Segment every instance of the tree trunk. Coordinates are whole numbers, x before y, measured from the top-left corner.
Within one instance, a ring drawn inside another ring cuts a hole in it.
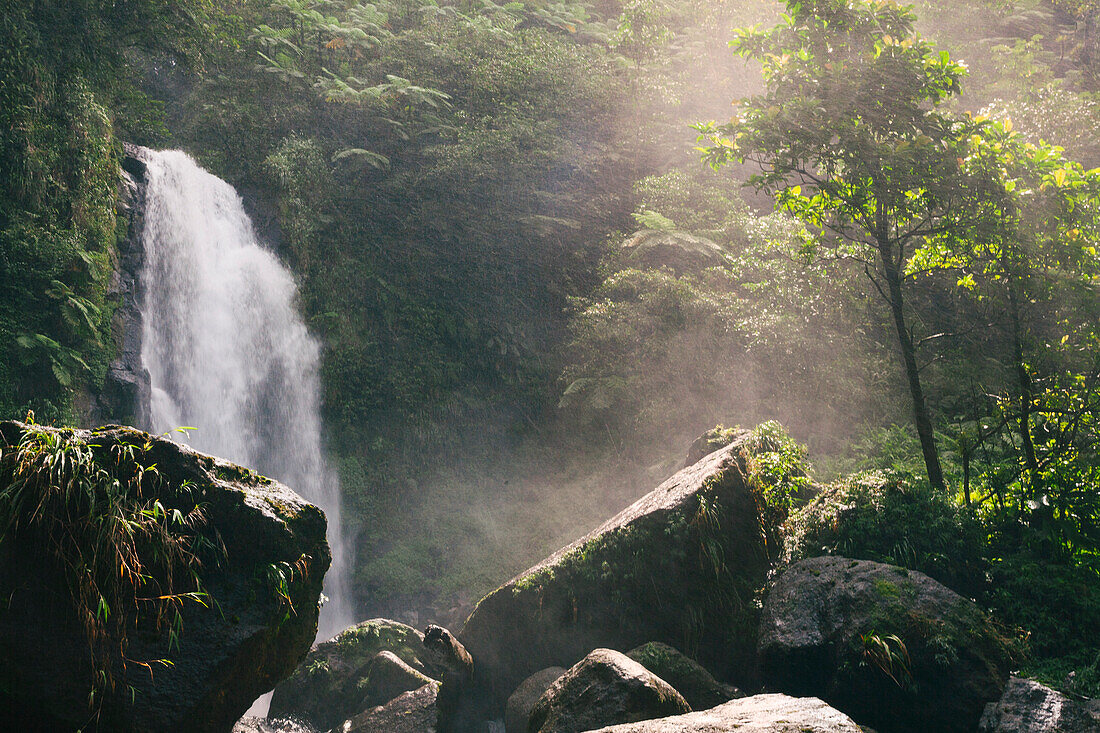
[[[888,240],[879,238],[879,251],[888,290],[885,294],[890,306],[899,342],[899,347],[911,394],[914,419],[930,484],[934,488],[941,491],[946,489],[934,436],[932,423],[924,396],[915,354],[915,347],[907,327],[904,313],[900,263],[894,262],[893,249]]]
[[[1030,421],[1033,399],[1031,379],[1023,359],[1022,338],[1017,297],[1010,291],[1009,297],[1013,344],[1013,358],[1020,397],[1019,427],[1026,466],[1031,480],[1031,497],[1037,496],[1040,488],[1040,472],[1033,440],[1030,430]]]
[[[969,450],[962,453],[963,469],[963,487],[966,507],[971,508],[970,477],[970,471],[971,455]]]

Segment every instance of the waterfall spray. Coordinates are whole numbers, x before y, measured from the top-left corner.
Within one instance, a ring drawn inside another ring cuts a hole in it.
[[[153,430],[164,433],[180,426],[196,426],[184,439],[196,449],[224,457],[280,480],[323,509],[328,519],[328,537],[334,560],[324,582],[327,599],[319,620],[319,638],[328,638],[354,622],[350,610],[338,480],[324,459],[321,440],[318,344],[308,332],[295,307],[296,285],[290,273],[259,243],[238,194],[230,185],[199,167],[188,155],[178,151],[152,153],[148,166],[144,238],[145,250],[142,359],[151,377]]]

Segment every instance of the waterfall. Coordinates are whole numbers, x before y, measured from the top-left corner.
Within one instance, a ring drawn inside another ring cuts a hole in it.
[[[318,345],[308,332],[295,307],[296,285],[291,275],[272,253],[260,246],[238,194],[230,185],[204,170],[182,151],[165,151],[149,155],[143,244],[145,249],[142,360],[151,378],[153,431],[163,433],[181,426],[195,426],[182,439],[198,450],[224,457],[285,483],[326,512],[333,562],[323,584],[327,602],[319,619],[319,638],[326,639],[351,624],[338,480],[324,459],[321,437]]]

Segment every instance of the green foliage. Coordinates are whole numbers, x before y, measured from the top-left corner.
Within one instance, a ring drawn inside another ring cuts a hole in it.
[[[890,480],[879,474],[869,473],[854,476],[832,485],[805,507],[791,516],[788,532],[788,551],[794,559],[829,554],[889,563],[921,571],[962,593],[973,595],[984,589],[986,566],[984,536],[977,521],[955,505],[953,499],[920,483]]]
[[[157,497],[165,482],[144,456],[150,445],[87,443],[71,432],[27,426],[18,444],[0,448],[0,546],[10,553],[14,546],[37,548],[37,555],[62,574],[72,607],[84,631],[95,674],[90,681],[89,706],[96,710],[104,693],[115,689],[128,665],[144,666],[152,673],[153,665],[171,665],[170,659],[133,659],[128,653],[130,635],[146,629],[169,636],[169,649],[177,645],[183,622],[183,605],[191,602],[206,605],[207,596],[200,575],[204,562],[218,557],[216,544],[205,531],[206,517],[203,505],[192,498],[188,486],[174,487],[171,500]]]
[[[770,31],[740,30],[732,45],[737,52],[762,63],[767,93],[741,101],[741,112],[730,124],[698,124],[704,159],[716,168],[731,162],[750,162],[760,167],[748,183],[774,195],[777,203],[823,234],[821,241],[837,256],[860,262],[876,290],[890,306],[930,483],[943,489],[943,477],[906,314],[907,261],[927,238],[964,239],[990,215],[985,196],[986,178],[967,173],[960,166],[967,140],[979,130],[974,120],[944,112],[941,105],[958,92],[966,69],[914,33],[912,11],[891,3],[823,1],[789,3],[783,22]]]
[[[292,599],[292,586],[296,581],[307,579],[312,558],[308,554],[303,554],[293,563],[284,560],[266,565],[263,569],[264,575],[264,581],[269,591],[276,598],[276,607],[275,614],[278,618],[277,626],[281,626],[293,616],[297,614]]]
[[[637,223],[643,227],[650,229],[661,231],[668,231],[675,230],[676,226],[674,222],[658,212],[643,209],[631,215]]]
[[[778,512],[785,518],[796,496],[810,487],[810,480],[807,472],[810,467],[805,462],[806,448],[795,441],[777,421],[769,421],[752,428],[744,444],[749,456],[749,480],[761,490],[769,507]]]
[[[1036,650],[1088,675],[1091,648],[1047,617],[1062,587],[1085,589],[1100,548],[1097,311],[1097,138],[1086,38],[983,39],[1015,9],[1003,2],[967,4],[966,20],[933,32],[951,56],[915,35],[912,11],[889,2],[793,2],[778,28],[738,33],[734,49],[759,65],[736,63],[724,45],[730,24],[773,23],[779,4],[764,0],[724,5],[670,2],[378,2],[146,0],[116,6],[36,0],[4,3],[0,37],[0,413],[69,418],[93,397],[113,353],[108,288],[116,232],[117,138],[178,142],[240,188],[301,282],[301,307],[322,342],[325,415],[359,545],[358,591],[378,604],[481,592],[572,538],[679,462],[686,441],[718,421],[783,421],[800,440],[847,456],[816,461],[832,470],[889,469],[889,481],[855,479],[829,491],[843,509],[799,516],[798,552],[843,552],[918,567],[971,594],[984,593],[987,567],[1011,595],[981,598],[1010,622],[1031,630]],[[760,429],[751,477],[778,518],[808,485],[800,447],[770,423]],[[707,263],[642,262],[618,242],[640,226]],[[732,123],[702,127],[714,172],[692,162],[685,121],[728,116],[728,99],[745,96]],[[966,485],[961,498],[917,485],[933,435],[947,486]],[[902,427],[914,382],[926,392],[929,420],[920,432]],[[284,599],[295,569],[277,565],[260,581]],[[686,522],[699,531],[724,521],[704,502]],[[920,3],[926,28],[959,3]],[[787,209],[770,214],[770,202],[736,192],[743,178]],[[1093,627],[1088,590],[1078,592],[1080,629]],[[700,560],[721,571],[713,543],[700,536]],[[904,373],[888,366],[899,344],[914,357]],[[560,466],[567,449],[584,468]],[[959,112],[985,106],[986,119]]]
[[[876,668],[902,689],[910,688],[913,684],[910,668],[911,662],[906,645],[895,633],[883,637],[873,631],[861,635],[860,642],[862,646],[860,665]]]
[[[75,404],[99,389],[114,349],[109,328],[113,307],[107,294],[114,258],[119,154],[112,116],[119,115],[128,131],[156,129],[164,120],[160,108],[139,90],[127,60],[142,54],[182,61],[197,61],[203,23],[213,17],[208,0],[136,0],[117,7],[92,0],[74,2],[6,0],[0,4],[0,45],[6,50],[0,62],[0,283],[0,415],[24,415],[30,408],[46,421],[73,420]]]
[[[85,385],[93,385],[102,380],[111,351],[109,322],[112,309],[106,298],[114,244],[114,200],[117,183],[117,162],[106,112],[82,83],[60,88],[47,86],[45,109],[25,106],[13,99],[5,109],[3,150],[10,161],[21,149],[27,152],[0,176],[0,277],[7,285],[0,293],[0,412],[12,415],[35,409],[44,420],[68,416],[74,394]],[[15,93],[33,95],[29,88]]]
[[[992,563],[989,602],[1002,620],[1029,632],[1029,645],[1037,658],[1068,658],[1081,665],[1091,662],[1100,649],[1095,638],[1080,633],[1080,629],[1093,628],[1100,619],[1100,578],[1093,569],[1051,562],[1026,551],[1021,551],[998,558]]]

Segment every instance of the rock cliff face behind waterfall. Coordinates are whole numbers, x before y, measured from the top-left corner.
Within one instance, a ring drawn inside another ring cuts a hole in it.
[[[329,601],[322,613],[320,635],[325,638],[349,624],[338,480],[323,458],[319,409],[319,346],[309,334],[296,309],[296,287],[292,276],[273,254],[259,244],[239,196],[229,184],[206,172],[181,151],[150,152],[147,162],[143,242],[142,361],[150,374],[152,430],[165,433],[179,426],[193,426],[184,440],[198,449],[224,456],[286,483],[323,508],[327,516],[334,563],[324,587]]]

